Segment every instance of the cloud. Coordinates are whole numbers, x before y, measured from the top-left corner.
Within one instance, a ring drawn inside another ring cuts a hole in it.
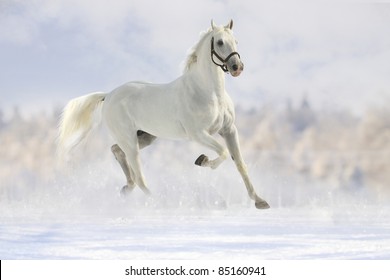
[[[70,0],[33,0],[29,1],[1,1],[0,34],[0,59],[8,63],[0,66],[1,83],[0,92],[8,92],[12,96],[8,102],[21,102],[31,96],[34,100],[47,99],[63,102],[72,97],[95,90],[110,90],[124,82],[134,80],[146,80],[154,82],[168,82],[180,75],[180,64],[185,58],[186,52],[196,41],[200,32],[207,29],[212,18],[223,25],[231,18],[235,19],[234,31],[239,42],[239,51],[245,63],[245,70],[239,79],[227,79],[229,91],[237,103],[247,103],[261,106],[262,102],[283,102],[288,98],[292,99],[299,98],[305,93],[318,108],[328,101],[356,110],[362,110],[368,102],[380,102],[390,91],[389,77],[390,73],[389,59],[390,39],[387,28],[390,24],[390,5],[384,4],[329,3],[300,3],[265,1],[212,1],[206,0],[188,1],[168,0],[156,6],[156,2],[149,0],[136,1]]]
[[[30,16],[26,11],[25,7],[19,3],[14,3],[10,1],[0,2],[0,42],[9,42],[23,45],[30,44],[33,40],[34,36],[37,32],[33,20]]]
[[[304,92],[321,107],[323,103],[332,100],[340,106],[348,107],[358,111],[366,106],[367,96],[376,96],[369,101],[383,102],[382,96],[385,91],[389,94],[389,84],[386,78],[390,73],[389,65],[379,60],[388,61],[388,51],[390,47],[389,37],[387,33],[389,5],[347,4],[311,4],[299,5],[270,3],[258,10],[254,9],[249,15],[248,23],[255,25],[259,29],[254,28],[252,33],[257,35],[255,41],[245,37],[245,45],[250,47],[244,51],[251,55],[250,60],[246,65],[250,76],[245,90],[252,92],[259,91],[278,102],[287,97],[295,97],[302,96]],[[243,32],[242,36],[249,36],[249,32]]]

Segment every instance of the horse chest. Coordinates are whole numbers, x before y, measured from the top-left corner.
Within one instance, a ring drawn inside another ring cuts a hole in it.
[[[222,101],[218,99],[210,106],[208,113],[208,116],[204,116],[209,120],[204,122],[206,126],[209,126],[205,129],[211,134],[213,134],[218,132],[223,128],[232,124],[233,120],[232,108],[230,108],[229,104],[223,100]]]

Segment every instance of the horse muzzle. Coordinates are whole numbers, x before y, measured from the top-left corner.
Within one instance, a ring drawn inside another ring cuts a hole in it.
[[[238,77],[244,69],[244,65],[240,60],[239,63],[235,63],[230,66],[228,66],[228,69],[230,73],[233,77]]]

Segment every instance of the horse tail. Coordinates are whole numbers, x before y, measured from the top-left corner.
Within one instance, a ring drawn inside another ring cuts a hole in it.
[[[102,118],[102,107],[106,94],[107,93],[98,92],[97,93],[93,93],[70,100],[64,109],[59,124],[59,133],[57,141],[58,146],[57,155],[63,160],[69,153],[72,150],[88,137],[91,131],[95,129],[101,122]]]

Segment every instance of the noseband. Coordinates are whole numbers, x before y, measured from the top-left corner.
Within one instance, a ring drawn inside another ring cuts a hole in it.
[[[211,42],[211,58],[214,64],[220,67],[224,72],[228,72],[227,63],[230,58],[235,55],[238,55],[239,59],[240,57],[240,56],[238,52],[234,52],[230,53],[224,60],[221,56],[219,56],[215,50],[214,45],[214,37],[212,37]],[[215,62],[214,57],[215,56],[223,63],[221,64]]]

